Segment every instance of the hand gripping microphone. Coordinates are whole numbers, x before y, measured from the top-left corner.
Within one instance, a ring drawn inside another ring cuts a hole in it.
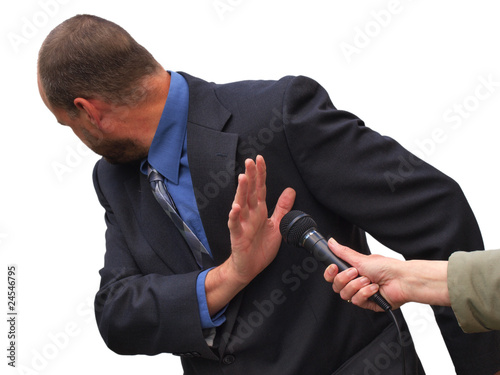
[[[343,271],[351,267],[348,263],[337,257],[329,248],[326,240],[317,230],[317,224],[309,215],[301,211],[295,210],[286,214],[282,219],[280,223],[280,231],[285,243],[298,247],[302,247],[309,251],[316,259],[328,267],[332,263],[337,265],[339,272]],[[378,304],[384,311],[392,309],[390,305],[378,292],[368,299]]]

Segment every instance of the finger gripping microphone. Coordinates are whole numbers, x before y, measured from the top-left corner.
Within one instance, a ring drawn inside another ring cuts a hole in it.
[[[280,223],[280,231],[285,243],[298,247],[303,247],[308,251],[319,261],[323,263],[327,267],[331,264],[336,264],[340,272],[352,267],[348,263],[337,257],[329,248],[326,240],[317,230],[317,224],[309,215],[301,211],[295,210],[286,214],[282,219]],[[378,304],[384,311],[392,309],[390,305],[378,292],[368,299]]]

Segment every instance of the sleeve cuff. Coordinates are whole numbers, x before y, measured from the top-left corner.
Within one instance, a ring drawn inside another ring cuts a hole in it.
[[[202,328],[205,329],[218,327],[224,323],[226,319],[224,314],[227,308],[227,306],[217,313],[215,316],[211,317],[208,310],[208,306],[206,297],[205,286],[205,280],[207,274],[212,268],[205,270],[198,275],[196,288],[199,307],[200,319]]]
[[[488,287],[488,279],[493,277],[488,270],[486,262],[481,263],[481,259],[490,255],[488,251],[472,252],[465,252],[459,251],[452,254],[449,259],[448,268],[448,286],[451,305],[459,324],[463,331],[467,333],[484,332],[490,330],[485,326],[488,321],[488,306],[493,306],[490,298],[487,297],[494,295]]]

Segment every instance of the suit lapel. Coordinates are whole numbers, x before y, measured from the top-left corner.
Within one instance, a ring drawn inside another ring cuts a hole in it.
[[[199,211],[205,231],[216,265],[222,264],[230,255],[230,248],[229,231],[227,227],[228,216],[236,190],[237,172],[240,168],[236,164],[236,155],[239,135],[222,131],[232,114],[219,102],[215,94],[214,85],[181,72],[189,84],[189,109],[187,135],[188,157],[192,180]]]
[[[146,177],[138,171],[136,176],[130,180],[126,181],[125,185],[139,223],[146,239],[154,251],[172,271],[174,273],[186,273],[199,269],[192,253],[184,239],[170,219],[163,210],[154,197]],[[137,200],[137,191],[141,191]]]
[[[216,266],[220,265],[230,256],[231,248],[229,232],[227,222],[237,185],[237,176],[241,171],[243,166],[238,165],[236,161],[239,135],[232,133],[224,133],[223,130],[232,115],[218,100],[215,95],[214,86],[205,82],[182,73],[188,82],[190,94],[190,102],[187,135],[188,157],[192,180],[199,211]],[[216,339],[219,355],[224,353],[228,344],[241,304],[244,292],[243,290],[230,303],[225,313],[226,321],[218,330]]]
[[[227,225],[228,216],[232,203],[236,186],[235,158],[237,145],[237,135],[222,133],[188,123],[188,155],[192,179],[199,212],[215,262],[218,265],[224,262],[230,255],[230,248],[229,231]]]

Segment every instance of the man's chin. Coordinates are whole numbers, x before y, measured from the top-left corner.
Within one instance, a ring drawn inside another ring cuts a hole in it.
[[[149,150],[148,148],[140,147],[137,144],[130,140],[120,140],[122,141],[107,142],[103,142],[100,146],[93,149],[96,153],[100,155],[108,162],[115,165],[136,163],[147,157]]]
[[[104,159],[109,163],[115,165],[133,164],[142,161],[147,155],[143,157],[131,157],[127,158],[122,156],[120,157],[115,157],[103,156]]]

